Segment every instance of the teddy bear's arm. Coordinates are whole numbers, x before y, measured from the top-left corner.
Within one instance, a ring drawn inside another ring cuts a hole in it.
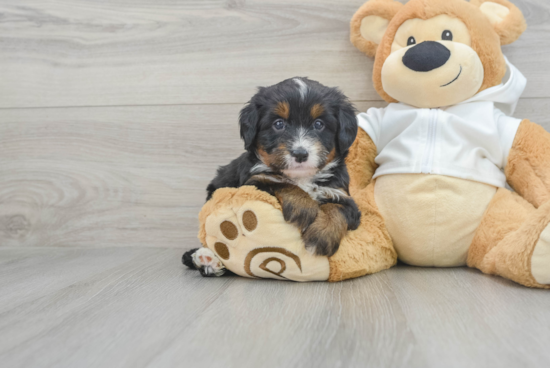
[[[356,139],[350,149],[346,162],[350,178],[350,193],[352,196],[358,191],[366,187],[371,181],[377,166],[374,160],[375,160],[377,153],[377,149],[373,141],[363,129],[358,129],[358,134]]]
[[[546,132],[543,127],[528,120],[523,120],[520,125],[508,156],[508,161],[505,170],[506,177],[509,184],[515,191],[537,208],[550,199],[550,133]]]

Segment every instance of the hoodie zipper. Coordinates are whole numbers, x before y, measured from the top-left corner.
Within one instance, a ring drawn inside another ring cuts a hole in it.
[[[429,124],[428,129],[427,142],[423,160],[421,170],[422,174],[431,174],[433,167],[433,162],[435,151],[435,146],[437,125],[438,111],[437,109],[429,109]]]

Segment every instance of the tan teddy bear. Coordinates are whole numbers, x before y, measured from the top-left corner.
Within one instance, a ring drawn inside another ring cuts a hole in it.
[[[373,109],[358,116],[359,133],[346,161],[351,179],[350,192],[362,212],[361,227],[347,234],[334,257],[316,257],[306,251],[298,229],[284,222],[277,199],[252,187],[219,189],[200,212],[201,227],[199,237],[202,243],[218,255],[228,269],[242,276],[307,281],[319,280],[339,281],[377,272],[393,266],[398,259],[410,265],[443,267],[470,266],[490,274],[500,275],[526,286],[550,288],[550,134],[533,122],[510,118],[525,87],[525,78],[502,54],[501,45],[514,42],[527,27],[520,10],[507,0],[411,0],[405,5],[392,0],[370,0],[359,9],[351,21],[351,40],[357,48],[375,59],[373,77],[375,89],[389,104],[387,108]],[[505,188],[507,182],[516,192]]]

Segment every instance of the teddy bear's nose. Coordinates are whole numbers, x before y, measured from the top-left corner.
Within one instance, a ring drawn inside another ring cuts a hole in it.
[[[425,41],[409,49],[403,57],[403,62],[405,66],[414,71],[421,72],[428,72],[438,68],[446,64],[451,55],[450,50],[441,43],[432,41]]]

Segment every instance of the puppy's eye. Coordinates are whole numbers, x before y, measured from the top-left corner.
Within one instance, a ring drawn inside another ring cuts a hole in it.
[[[409,37],[407,42],[407,46],[414,45],[416,44],[416,39],[412,36],[410,37]]]
[[[318,120],[314,122],[313,127],[316,130],[322,130],[325,126],[325,125],[322,121]]]
[[[452,41],[453,39],[453,35],[451,31],[447,30],[444,30],[442,34],[442,40]]]
[[[277,120],[273,123],[273,127],[276,131],[280,131],[284,130],[285,126],[285,122],[282,120]]]

